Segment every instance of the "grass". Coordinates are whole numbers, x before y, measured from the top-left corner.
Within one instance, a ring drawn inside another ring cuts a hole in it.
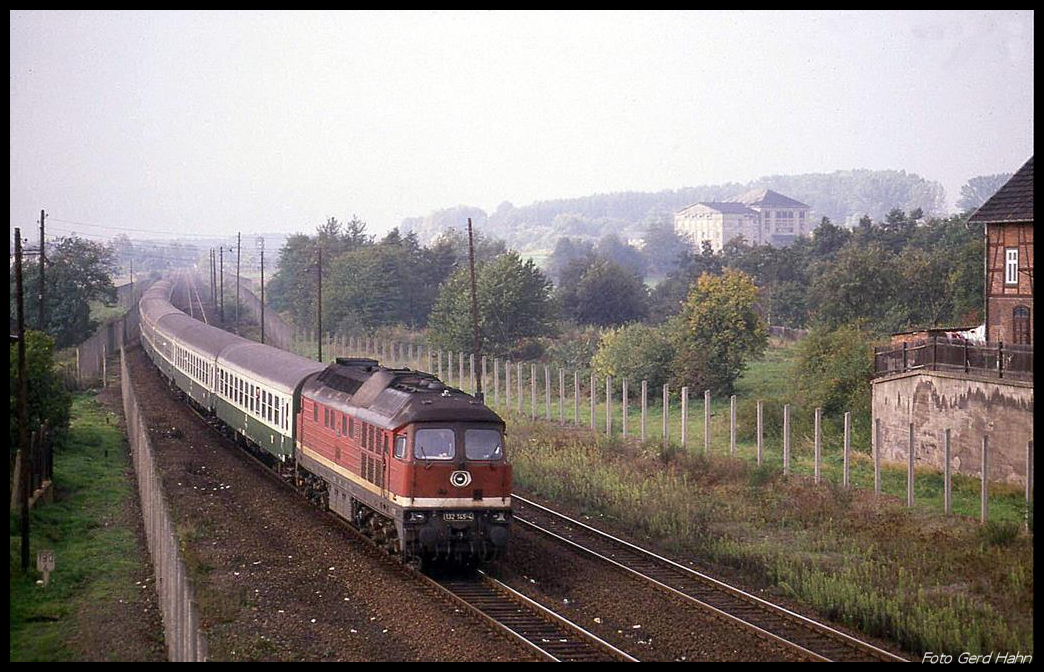
[[[26,576],[21,572],[19,522],[17,513],[10,517],[10,661],[72,661],[78,656],[69,643],[79,626],[79,612],[84,605],[106,602],[140,600],[140,588],[134,583],[141,573],[141,555],[134,530],[115,523],[135,494],[130,481],[124,475],[129,463],[124,438],[117,424],[91,394],[76,394],[74,398],[68,444],[54,455],[54,481],[58,486],[54,504],[39,503],[31,512],[30,571]],[[46,548],[54,549],[55,569],[46,588],[35,583],[41,576],[35,569],[36,551]]]
[[[129,311],[118,304],[112,305],[107,305],[101,301],[96,300],[89,303],[91,319],[95,320],[100,323],[104,323],[111,319],[123,316]]]
[[[736,385],[738,426],[735,458],[757,463],[756,426],[756,398],[795,398],[794,385],[796,344],[776,341],[762,360],[751,364]],[[812,410],[792,404],[791,474],[812,477],[815,470]],[[1023,523],[1026,516],[1024,493],[1020,487],[1004,483],[989,483],[988,520],[1003,523]],[[827,483],[843,483],[843,427],[835,419],[823,418],[821,478]],[[854,419],[850,461],[850,481],[855,488],[874,489],[873,466],[867,428],[857,426]],[[944,510],[943,474],[928,467],[915,469],[914,505],[916,509],[940,512]],[[719,396],[711,398],[711,433],[709,454],[727,456],[730,452],[730,400]],[[952,477],[952,510],[956,515],[980,516],[980,479],[954,473]],[[704,454],[704,423],[703,392],[690,390],[684,452],[694,456]],[[503,376],[498,405],[494,405],[495,395],[487,391],[487,403],[518,421],[534,417],[528,367],[524,367],[521,413],[518,409],[517,381],[513,370],[510,408],[504,405]],[[572,373],[567,373],[564,409],[559,407],[557,368],[552,368],[550,419],[564,417],[566,424],[575,424]],[[662,389],[648,389],[646,441],[663,443]],[[906,466],[887,463],[882,464],[882,492],[906,500],[907,487]],[[682,427],[680,391],[672,389],[668,413],[668,438],[676,451],[681,447]],[[640,383],[630,382],[628,396],[628,438],[641,436]],[[782,436],[766,433],[763,443],[762,463],[781,472],[783,464]],[[591,428],[589,380],[580,379],[579,427]],[[596,390],[594,427],[599,434],[606,435],[604,379]],[[613,437],[622,435],[621,383],[614,380]],[[536,418],[547,419],[542,365],[538,369]],[[764,415],[768,427],[770,413],[782,418],[782,409],[765,406]]]
[[[899,501],[831,486],[816,486],[807,479],[781,476],[779,471],[719,455],[706,456],[666,450],[653,441],[642,444],[577,432],[511,417],[511,449],[515,483],[523,490],[610,520],[612,525],[665,551],[739,571],[752,584],[768,585],[809,605],[825,617],[895,641],[908,651],[987,652],[994,650],[1032,652],[1033,539],[1019,533],[1017,524],[996,523],[983,527],[970,520],[908,509]]]

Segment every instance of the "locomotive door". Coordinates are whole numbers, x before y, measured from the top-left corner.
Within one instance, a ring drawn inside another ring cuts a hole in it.
[[[387,495],[388,467],[389,444],[390,440],[388,431],[381,430],[381,439],[378,456],[378,478],[382,501],[386,499]]]

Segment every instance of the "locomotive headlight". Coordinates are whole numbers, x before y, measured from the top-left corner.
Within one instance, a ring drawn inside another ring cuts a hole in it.
[[[426,513],[422,511],[410,511],[408,521],[411,522],[424,522],[426,519]]]
[[[501,511],[496,511],[491,514],[491,520],[494,522],[498,522],[502,523],[507,522],[507,512]]]

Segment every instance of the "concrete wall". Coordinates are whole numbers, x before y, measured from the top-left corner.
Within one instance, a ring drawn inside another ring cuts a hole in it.
[[[873,381],[873,417],[880,420],[881,460],[906,463],[909,438],[908,422],[914,424],[915,460],[942,470],[945,428],[951,430],[952,467],[955,472],[978,476],[981,468],[981,439],[985,435],[989,436],[989,480],[1025,484],[1027,442],[1033,439],[1033,382],[977,379],[948,372],[907,372]]]

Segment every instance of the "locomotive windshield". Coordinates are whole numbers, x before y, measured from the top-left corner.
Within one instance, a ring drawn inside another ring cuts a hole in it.
[[[455,454],[455,443],[454,430],[447,428],[437,429],[420,429],[416,431],[414,438],[414,456],[418,459],[443,460],[452,460]]]
[[[498,460],[503,456],[502,435],[497,429],[466,429],[465,434],[465,453],[468,460]]]

